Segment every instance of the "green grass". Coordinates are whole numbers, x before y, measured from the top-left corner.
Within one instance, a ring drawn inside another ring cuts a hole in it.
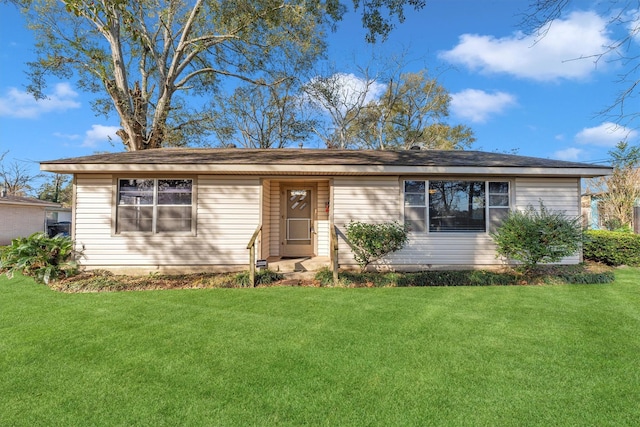
[[[0,279],[0,425],[32,426],[109,425],[240,425],[372,425],[631,426],[640,423],[640,269],[616,269],[616,282],[604,285],[358,289],[289,287],[62,294],[24,278]]]

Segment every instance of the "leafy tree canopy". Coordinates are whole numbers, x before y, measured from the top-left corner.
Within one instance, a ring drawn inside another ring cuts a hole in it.
[[[416,146],[431,149],[461,149],[469,147],[475,140],[471,129],[463,125],[450,125],[447,121],[449,114],[450,95],[446,89],[425,70],[413,73],[395,73],[389,77],[377,77],[369,75],[368,70],[364,68],[361,79],[351,75],[336,73],[326,77],[319,77],[310,81],[304,88],[310,102],[329,117],[328,121],[315,130],[316,134],[323,139],[328,148],[406,149]]]
[[[197,0],[193,2],[178,0],[12,0],[21,7],[36,37],[37,61],[30,63],[30,92],[41,98],[49,75],[64,79],[75,77],[81,89],[98,95],[93,104],[94,111],[106,115],[116,112],[123,128],[118,132],[127,150],[140,150],[168,145],[179,146],[188,142],[202,142],[214,119],[206,100],[231,78],[257,85],[272,85],[282,80],[282,64],[295,64],[296,70],[308,67],[324,53],[326,33],[338,23],[347,10],[347,5],[335,0]],[[422,8],[425,0],[354,0],[353,7],[361,11],[368,42],[386,37],[396,22],[403,22],[405,7]],[[194,102],[192,96],[201,96],[200,102]]]

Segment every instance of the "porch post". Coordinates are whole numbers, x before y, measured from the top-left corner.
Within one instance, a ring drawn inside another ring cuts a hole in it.
[[[251,286],[255,288],[255,272],[256,268],[255,249],[256,241],[259,234],[261,230],[261,224],[256,229],[249,242],[247,248],[249,251],[250,264],[249,267],[249,277]]]
[[[332,223],[330,229],[330,254],[332,274],[333,280],[333,284],[337,286],[339,278],[338,275],[338,269],[339,265],[338,262],[338,241],[337,237],[336,228]]]
[[[249,280],[252,287],[255,287],[255,274],[256,270],[255,261],[255,244],[249,248],[250,259],[249,262],[250,263],[249,270]]]

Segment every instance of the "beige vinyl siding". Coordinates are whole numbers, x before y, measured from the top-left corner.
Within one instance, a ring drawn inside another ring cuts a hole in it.
[[[270,220],[268,225],[270,229],[269,250],[269,255],[277,257],[281,255],[280,246],[281,248],[280,239],[280,225],[281,221],[280,204],[280,183],[277,181],[271,181],[271,191]]]
[[[112,217],[115,212],[115,177],[109,174],[81,174],[76,177],[76,196],[74,218],[76,243],[85,250],[82,265],[93,268],[131,267],[150,271],[173,267],[200,267],[246,269],[248,262],[247,243],[258,225],[263,225],[259,257],[280,256],[280,209],[282,184],[303,182],[266,179],[250,176],[220,176],[206,175],[192,176],[195,181],[194,206],[197,220],[195,234],[115,235]],[[316,255],[328,256],[329,228],[332,219],[339,230],[339,261],[342,268],[357,267],[349,247],[344,239],[345,227],[350,221],[383,222],[402,219],[402,189],[400,177],[343,177],[315,181],[317,188]],[[502,261],[495,258],[494,245],[488,233],[426,233],[411,233],[408,245],[402,250],[380,261],[379,265],[402,270],[435,268],[439,266],[475,266],[498,265]],[[512,207],[522,209],[529,205],[537,206],[540,198],[549,209],[564,211],[568,215],[578,215],[580,181],[576,178],[531,178],[511,179]],[[578,256],[562,260],[567,263],[579,262]],[[330,213],[326,213],[326,202],[331,199]]]
[[[362,178],[354,177],[335,177],[333,183],[333,207],[334,223],[340,232],[338,237],[339,243],[339,262],[342,267],[352,267],[356,265],[349,246],[344,239],[345,227],[351,220],[366,222],[377,223],[395,220],[401,221],[400,204],[399,181],[398,177],[366,177]]]
[[[559,211],[570,217],[575,217],[580,215],[580,192],[581,186],[579,178],[516,178],[515,205],[517,209],[524,210],[529,206],[539,207],[540,199],[544,204],[545,208],[550,210]],[[577,255],[563,259],[561,263],[568,264],[573,264],[581,262],[581,253]]]
[[[198,180],[198,240],[204,240],[210,253],[210,258],[203,260],[208,264],[248,264],[248,251],[246,247],[260,221],[260,182],[258,178],[248,177],[229,178],[200,176]]]
[[[495,245],[488,232],[478,233],[423,233],[410,233],[408,243],[401,251],[391,254],[377,263],[378,268],[389,268],[401,270],[429,269],[445,266],[458,266],[462,267],[502,265],[504,261],[495,257]],[[345,225],[351,220],[370,222],[401,220],[402,204],[400,179],[396,177],[375,179],[339,178],[334,179],[334,213],[335,223],[344,235]],[[524,209],[529,205],[538,206],[540,198],[549,209],[560,210],[571,216],[579,214],[579,197],[580,181],[576,178],[518,178],[510,180],[513,208]],[[340,265],[345,268],[355,268],[355,262],[344,238],[340,237]],[[579,256],[564,258],[563,263],[579,263]],[[505,177],[495,181],[509,179]]]
[[[76,179],[75,192],[75,208],[73,221],[75,233],[74,237],[77,243],[85,247],[85,256],[80,262],[85,265],[90,265],[93,260],[97,260],[100,248],[110,248],[111,230],[112,204],[115,203],[114,198],[113,179],[111,175],[78,175]]]
[[[241,177],[223,178],[203,175],[197,178],[197,193],[194,197],[197,218],[196,235],[157,234],[153,235],[112,235],[112,205],[115,201],[112,175],[79,175],[77,179],[76,218],[75,238],[78,244],[84,248],[83,264],[90,268],[117,266],[133,266],[151,269],[159,269],[175,266],[213,265],[246,267],[248,260],[247,243],[259,223],[260,197],[260,183],[258,178],[245,178]]]
[[[327,203],[330,202],[330,198],[329,181],[321,181],[317,183],[317,217],[315,229],[316,233],[316,256],[327,257],[329,256],[329,243],[330,239],[329,232],[330,223],[329,218],[329,214],[327,211]]]
[[[546,208],[557,211],[562,211],[567,215],[572,216],[576,216],[580,214],[580,202],[579,198],[580,188],[580,180],[576,178],[516,178],[515,204],[518,209],[524,210],[530,205],[536,208],[539,208],[539,201],[542,200]]]
[[[428,269],[435,266],[452,265],[469,266],[478,264],[487,265],[500,263],[494,256],[494,245],[489,235],[485,233],[425,233],[410,233],[410,238],[405,248],[377,262],[378,267],[402,270]],[[335,222],[341,232],[345,234],[345,226],[350,220],[370,222],[402,221],[401,182],[399,177],[388,178],[350,179],[334,179],[334,214]],[[354,268],[356,265],[349,247],[343,237],[339,237],[339,264],[345,268]]]
[[[419,270],[442,266],[481,266],[502,264],[501,260],[495,259],[495,246],[488,233],[410,233],[409,241],[403,249],[388,256],[379,263],[383,265],[393,265],[400,269]]]
[[[271,213],[270,209],[271,205],[271,181],[267,180],[263,180],[262,185],[262,198],[261,221],[262,229],[260,237],[260,253],[258,254],[259,258],[267,259],[270,255],[270,240],[272,231],[270,225]]]

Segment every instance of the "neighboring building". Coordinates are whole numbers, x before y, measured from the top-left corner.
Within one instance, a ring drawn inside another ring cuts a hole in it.
[[[587,164],[475,151],[377,151],[288,149],[268,150],[226,149],[162,149],[99,155],[43,162],[40,169],[52,172],[74,174],[74,206],[71,235],[84,250],[83,264],[89,269],[187,271],[248,269],[249,260],[247,244],[259,226],[258,258],[273,260],[284,257],[326,257],[330,255],[330,231],[336,226],[339,243],[339,263],[342,268],[355,268],[356,264],[344,237],[345,225],[352,221],[378,222],[395,220],[406,223],[412,229],[407,247],[377,263],[378,268],[409,270],[449,267],[479,267],[502,264],[495,256],[495,246],[489,234],[509,211],[538,205],[542,200],[547,208],[576,216],[580,214],[581,178],[608,175],[612,168]],[[566,263],[579,263],[580,255],[562,261]]]
[[[583,226],[585,229],[598,230],[606,230],[605,220],[604,197],[605,193],[595,193],[587,192],[582,195],[581,199]],[[633,210],[633,230],[636,234],[640,234],[640,199],[638,199]]]
[[[0,246],[6,245],[10,244],[12,240],[18,237],[26,237],[36,232],[44,232],[46,229],[46,218],[48,209],[60,209],[60,204],[45,201],[33,198],[12,196],[9,196],[4,193],[0,195]]]
[[[582,222],[583,228],[595,230],[604,229],[604,219],[600,212],[603,210],[602,203],[601,193],[594,193],[586,192],[581,197],[581,202]]]

